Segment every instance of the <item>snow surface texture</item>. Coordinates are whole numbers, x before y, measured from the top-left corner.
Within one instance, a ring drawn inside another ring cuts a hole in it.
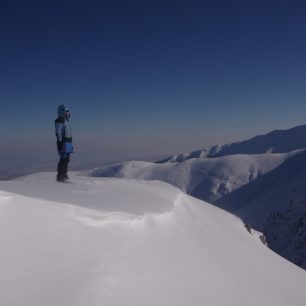
[[[212,158],[198,158],[188,159],[179,163],[152,163],[135,161],[112,165],[91,171],[89,175],[96,176],[133,178],[151,180],[157,179],[170,183],[193,196],[216,205],[239,216],[254,228],[264,233],[267,238],[268,245],[275,251],[291,261],[305,268],[306,260],[306,206],[299,203],[306,203],[306,195],[305,191],[306,179],[297,179],[301,175],[306,176],[306,150],[299,150],[281,154],[271,154],[234,155]],[[252,208],[251,213],[247,213],[248,207]],[[276,223],[275,219],[284,219]],[[295,188],[292,182],[297,182]],[[270,191],[270,196],[264,195]],[[265,204],[255,205],[260,202]],[[295,204],[291,204],[293,199]],[[286,239],[282,239],[285,234]]]
[[[272,306],[305,305],[306,295],[306,272],[266,248],[255,236],[250,235],[238,218],[209,204],[188,196],[173,186],[157,181],[151,182],[87,177],[72,175],[72,184],[59,184],[54,181],[54,173],[32,175],[10,182],[0,182],[0,304],[13,306],[36,305],[83,305],[142,305],[151,306],[170,305],[249,306],[267,305]]]
[[[198,150],[190,153],[186,153],[172,156],[160,161],[160,163],[173,162],[180,162],[194,158],[214,157],[238,154],[253,154],[276,153],[283,153],[306,148],[306,125],[302,125],[286,130],[276,130],[264,135],[257,136],[245,141],[222,145],[219,144],[207,149]]]

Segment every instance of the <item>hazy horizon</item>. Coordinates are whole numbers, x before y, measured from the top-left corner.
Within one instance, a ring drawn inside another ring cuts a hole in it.
[[[88,2],[68,1],[17,1],[0,3],[0,28],[1,38],[0,70],[1,136],[0,168],[4,171],[15,171],[25,166],[34,170],[43,164],[45,168],[56,166],[57,156],[53,124],[58,104],[66,104],[72,112],[71,120],[75,149],[71,166],[76,168],[91,164],[130,159],[156,159],[183,152],[188,152],[218,144],[239,141],[277,129],[287,129],[304,123],[306,111],[306,40],[306,4],[299,1],[258,1],[254,2],[232,1],[127,1]]]
[[[183,153],[191,152],[196,150],[208,148],[214,145],[221,144],[225,144],[247,140],[256,136],[267,134],[273,130],[268,130],[256,135],[251,135],[247,138],[235,139],[227,141],[213,141],[205,145],[192,146],[188,141],[178,146],[176,151],[160,151],[160,148],[154,148],[154,143],[150,143],[152,151],[148,151],[148,144],[141,141],[138,142],[138,146],[129,146],[129,151],[122,151],[125,145],[122,141],[119,141],[112,146],[108,146],[101,143],[94,148],[90,147],[90,143],[80,143],[75,140],[76,150],[72,157],[71,170],[79,170],[90,169],[95,167],[99,167],[113,163],[130,160],[157,161],[170,156]],[[35,146],[35,142],[27,146],[24,143],[24,150],[20,150],[21,143],[17,144],[15,148],[13,146],[8,150],[2,150],[0,153],[0,179],[9,179],[23,175],[39,171],[55,171],[56,166],[58,159],[52,135],[49,135],[49,139],[45,139],[46,143],[39,142],[41,146],[40,150],[32,151],[32,146]],[[278,130],[284,130],[284,128],[278,128]]]

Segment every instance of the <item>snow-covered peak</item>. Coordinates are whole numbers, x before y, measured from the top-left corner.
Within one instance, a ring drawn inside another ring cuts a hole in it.
[[[306,275],[304,271],[275,254],[249,234],[241,220],[209,204],[188,196],[175,187],[156,181],[151,182],[98,178],[72,175],[72,184],[54,183],[55,174],[49,173],[26,177],[16,181],[0,182],[0,304],[13,306],[26,305],[74,305],[132,305],[151,306],[162,305],[189,306],[203,304],[213,306],[303,305],[306,298]]]
[[[160,161],[160,163],[173,162],[182,162],[187,159],[205,157],[214,157],[238,154],[253,154],[276,153],[283,153],[306,148],[306,125],[302,125],[286,130],[276,130],[264,135],[256,136],[248,140],[222,145],[218,145],[208,148],[187,153],[172,156]]]

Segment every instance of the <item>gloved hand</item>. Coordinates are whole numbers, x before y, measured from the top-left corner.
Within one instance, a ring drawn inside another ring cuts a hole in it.
[[[57,144],[57,148],[60,153],[63,149],[63,143],[58,141]]]

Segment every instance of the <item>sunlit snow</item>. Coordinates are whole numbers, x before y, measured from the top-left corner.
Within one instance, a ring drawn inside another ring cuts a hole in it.
[[[13,306],[26,305],[74,305],[142,305],[154,306],[161,305],[200,305],[219,306],[238,305],[303,306],[306,299],[306,272],[274,253],[262,244],[256,236],[248,233],[240,219],[209,204],[188,196],[175,187],[159,181],[149,182],[123,179],[93,178],[73,174],[70,184],[55,183],[55,173],[40,173],[12,181],[0,182],[0,304]]]

